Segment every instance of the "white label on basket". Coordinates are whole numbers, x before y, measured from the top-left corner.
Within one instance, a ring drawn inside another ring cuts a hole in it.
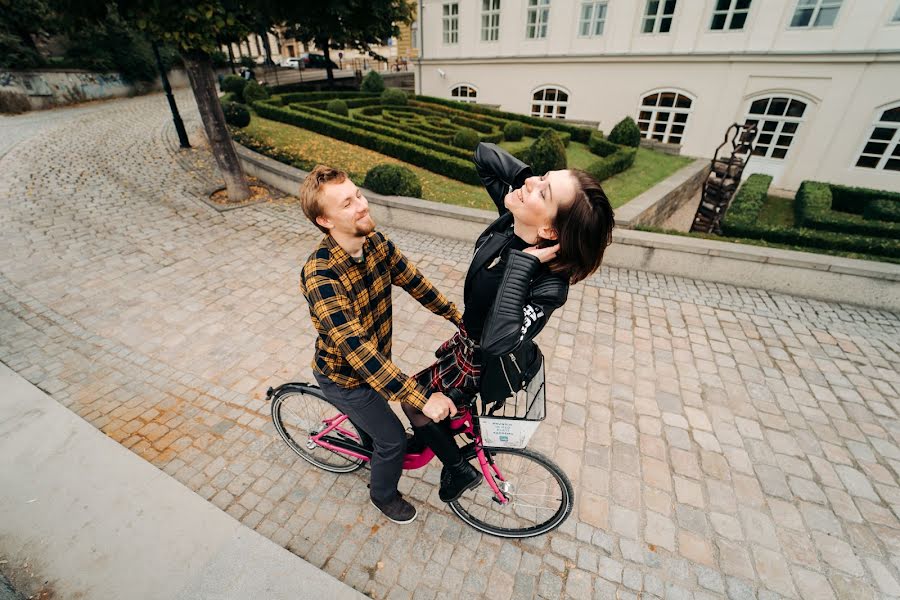
[[[484,446],[525,448],[540,423],[539,421],[527,421],[512,419],[495,419],[483,417],[479,419]]]

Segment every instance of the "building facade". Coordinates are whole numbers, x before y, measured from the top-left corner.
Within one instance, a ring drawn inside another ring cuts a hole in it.
[[[597,121],[605,132],[625,116],[633,116],[648,139],[681,145],[682,154],[709,158],[732,123],[754,121],[759,128],[757,147],[744,173],[772,173],[775,187],[793,190],[805,179],[900,191],[900,0],[459,0],[421,0],[421,60],[417,68],[417,91],[423,94],[496,105],[513,112],[557,118]]]

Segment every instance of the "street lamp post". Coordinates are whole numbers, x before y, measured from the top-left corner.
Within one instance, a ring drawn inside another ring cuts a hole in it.
[[[191,148],[182,120],[179,113],[165,69],[162,63],[157,43],[155,41],[152,46],[163,86],[173,117],[174,124],[179,138],[181,148]]]

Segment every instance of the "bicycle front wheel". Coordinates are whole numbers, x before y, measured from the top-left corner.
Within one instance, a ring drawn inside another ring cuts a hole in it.
[[[306,387],[292,387],[279,393],[273,398],[271,411],[274,425],[279,434],[293,451],[302,458],[315,466],[334,473],[348,473],[356,470],[363,466],[363,460],[344,454],[332,451],[317,444],[310,439],[326,427],[325,420],[338,415],[342,412],[329,402],[318,388]],[[339,426],[345,432],[335,431],[327,435],[356,443],[360,443],[360,433],[348,418]]]
[[[484,481],[477,487],[464,493],[458,500],[450,503],[451,510],[465,522],[477,530],[491,535],[508,538],[525,538],[544,534],[558,527],[571,513],[574,502],[574,491],[568,478],[558,465],[542,454],[527,449],[505,448],[484,448],[485,453],[491,456],[503,480],[489,467],[491,477],[508,499],[507,504],[499,504],[490,486]],[[473,455],[474,466],[480,470],[477,458]]]

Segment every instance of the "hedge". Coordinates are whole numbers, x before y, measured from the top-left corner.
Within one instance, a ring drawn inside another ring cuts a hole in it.
[[[266,102],[254,103],[254,109],[262,117],[298,126],[381,153],[463,182],[477,185],[481,183],[471,161],[426,148],[417,143],[411,143],[401,138],[396,131],[386,128],[377,128],[371,125],[361,129],[357,121],[313,109],[301,112],[270,105]],[[376,129],[385,129],[389,132],[382,135]]]
[[[637,149],[623,146],[618,146],[616,151],[611,154],[596,161],[587,166],[586,171],[599,181],[602,181],[612,176],[622,172],[630,168],[633,164],[637,153]]]
[[[795,200],[795,221],[797,226],[833,232],[900,239],[900,223],[867,220],[862,216],[868,203],[876,199],[874,190],[862,190],[813,181],[804,181],[797,192]],[[835,204],[844,208],[851,208],[860,214],[853,214],[832,209]],[[834,203],[833,190],[837,190],[840,201]],[[851,198],[856,198],[857,202],[852,204]]]
[[[895,222],[900,222],[900,202],[893,200],[880,198],[869,202],[866,206],[863,213],[863,218],[869,220],[875,220]]]
[[[413,197],[420,197],[422,193],[421,183],[415,173],[408,168],[401,165],[391,164],[379,164],[368,171],[364,180],[363,186],[379,194]]]
[[[509,120],[514,120],[535,126],[542,129],[550,128],[570,134],[572,139],[578,142],[587,142],[593,130],[586,127],[571,125],[560,122],[487,108],[477,104],[467,103],[461,103],[441,98],[425,96],[417,96],[418,100],[450,107],[461,111],[479,114],[484,114]]]
[[[761,239],[772,242],[817,249],[830,249],[896,258],[900,258],[900,241],[878,237],[869,237],[807,228],[798,226],[792,228],[765,226],[759,224],[759,215],[764,205],[772,178],[766,175],[754,174],[747,179],[734,197],[722,222],[723,233],[730,237]]]

